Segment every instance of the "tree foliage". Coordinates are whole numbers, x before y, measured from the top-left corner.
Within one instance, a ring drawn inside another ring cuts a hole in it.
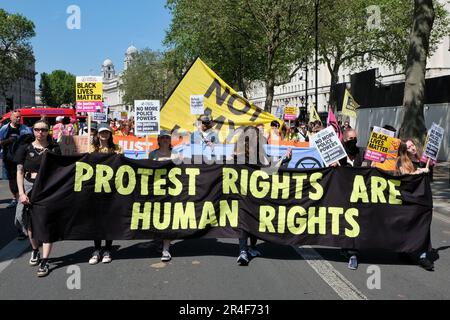
[[[69,104],[73,105],[75,103],[75,99],[76,77],[68,72],[61,70],[54,70],[51,74],[43,73],[41,75],[41,79],[39,87],[41,92],[41,97],[42,101],[45,105],[55,107],[59,107],[64,104]]]
[[[167,5],[173,16],[172,23],[166,37],[166,43],[170,49],[173,65],[182,66],[185,60],[187,65],[199,56],[217,72],[229,84],[240,91],[247,92],[249,82],[257,80],[265,82],[267,94],[265,109],[269,111],[272,103],[275,86],[288,82],[299,68],[303,66],[312,48],[312,1],[308,0],[225,0],[218,2],[213,2],[205,0],[169,0]]]
[[[32,48],[29,42],[30,39],[35,36],[34,25],[30,20],[19,14],[11,14],[0,8],[0,95],[5,96],[12,83],[24,77],[29,69],[29,65],[34,61]]]
[[[409,47],[409,37],[413,24],[414,1],[408,0],[375,0],[368,2],[364,0],[348,0],[344,1],[320,0],[319,15],[319,37],[320,55],[327,67],[331,75],[331,88],[330,101],[335,108],[337,103],[335,99],[334,88],[338,81],[339,70],[344,66],[354,69],[363,68],[374,62],[380,63],[401,70],[405,70]],[[441,3],[434,1],[436,10],[436,22],[430,38],[430,50],[426,53],[429,57],[436,49],[438,44],[444,35],[448,34],[449,26],[448,14]],[[379,10],[379,16],[370,10],[371,6]]]
[[[123,100],[128,105],[134,105],[134,100],[148,100],[146,99],[165,101],[176,84],[176,79],[173,73],[169,68],[167,61],[162,53],[148,49],[145,49],[135,54],[134,53],[132,62],[124,72],[122,79],[123,81],[121,88],[124,92]]]

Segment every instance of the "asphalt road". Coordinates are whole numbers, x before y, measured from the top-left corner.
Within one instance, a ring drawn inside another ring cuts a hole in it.
[[[27,241],[15,240],[16,232],[12,224],[14,214],[13,209],[5,209],[10,197],[6,181],[0,179],[0,299],[128,299],[247,300],[296,300],[309,299],[320,300],[339,299],[350,300],[399,299],[450,299],[450,193],[448,177],[448,170],[441,170],[436,175],[435,181],[432,185],[435,205],[432,227],[432,243],[437,252],[434,272],[428,272],[403,260],[395,253],[375,251],[361,252],[359,268],[355,271],[349,270],[345,260],[338,249],[315,247],[292,247],[259,242],[258,248],[264,256],[252,260],[248,267],[241,267],[236,264],[238,249],[237,239],[212,239],[175,241],[171,250],[174,259],[169,263],[162,263],[154,241],[115,241],[112,264],[88,265],[93,243],[86,241],[66,241],[55,244],[51,261],[51,273],[45,278],[36,277],[37,267],[28,266],[30,251]],[[380,274],[379,288],[367,285],[378,284],[373,280],[374,270]]]

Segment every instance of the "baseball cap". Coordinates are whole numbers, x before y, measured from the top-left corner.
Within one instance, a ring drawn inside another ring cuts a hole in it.
[[[57,116],[56,119],[57,122],[63,121],[64,119],[64,117],[62,116]]]
[[[108,124],[104,123],[103,123],[99,125],[98,128],[98,133],[102,132],[103,131],[107,131],[112,132],[112,131]]]
[[[161,130],[159,135],[158,136],[158,137],[162,137],[166,136],[171,137],[171,133],[167,130]]]

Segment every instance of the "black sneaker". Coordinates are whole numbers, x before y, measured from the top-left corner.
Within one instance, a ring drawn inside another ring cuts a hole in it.
[[[418,262],[421,267],[428,271],[434,271],[434,263],[432,262],[427,258],[420,258]]]
[[[29,265],[32,266],[37,266],[39,264],[40,256],[39,250],[32,250],[31,255],[31,257],[29,261]]]
[[[37,272],[37,276],[40,277],[44,277],[48,275],[49,271],[49,266],[48,261],[44,260],[40,262],[41,263]]]

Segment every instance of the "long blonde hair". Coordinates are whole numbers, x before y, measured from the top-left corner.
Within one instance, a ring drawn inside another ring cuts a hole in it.
[[[402,141],[400,145],[398,150],[397,167],[399,171],[400,174],[413,174],[416,170],[409,156],[406,142]]]

